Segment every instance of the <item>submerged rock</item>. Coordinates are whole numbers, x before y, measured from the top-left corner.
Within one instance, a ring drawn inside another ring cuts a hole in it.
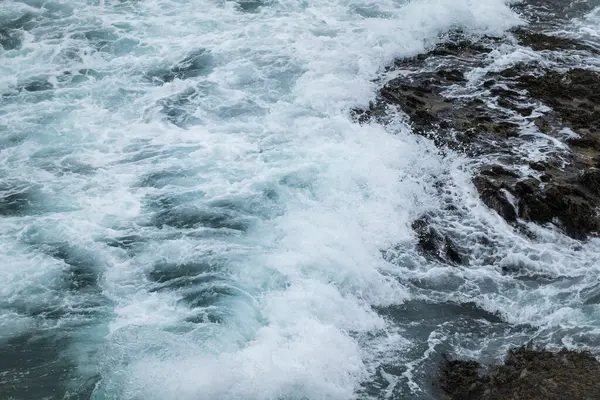
[[[155,84],[160,85],[174,81],[175,79],[184,80],[196,77],[210,73],[212,71],[214,60],[210,52],[203,48],[198,50],[190,52],[186,57],[174,65],[167,69],[155,69],[145,72],[144,76]]]
[[[503,364],[494,366],[485,366],[475,361],[455,360],[445,360],[442,366],[439,381],[439,385],[449,400],[557,400],[562,399],[585,400],[599,399],[600,393],[600,362],[590,353],[563,349],[558,352],[523,347],[510,350]]]
[[[6,51],[20,48],[22,44],[21,38],[18,31],[0,28],[0,47]]]

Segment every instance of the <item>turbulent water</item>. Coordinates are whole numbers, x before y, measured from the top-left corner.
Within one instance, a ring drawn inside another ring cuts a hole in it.
[[[413,134],[402,120],[388,126],[355,124],[348,110],[368,104],[378,87],[375,81],[394,58],[414,55],[443,39],[445,33],[458,28],[476,35],[499,34],[522,21],[503,0],[275,0],[271,1],[175,0],[105,1],[4,0],[0,8],[0,399],[332,399],[439,398],[431,380],[443,352],[488,361],[501,357],[507,348],[530,340],[550,346],[583,346],[600,350],[600,241],[576,242],[551,229],[531,226],[541,239],[523,237],[481,203],[470,181],[471,162],[456,155],[441,156],[430,141]],[[446,209],[450,203],[455,211],[438,221],[460,237],[479,238],[467,267],[447,267],[419,255],[411,222],[427,211]],[[598,40],[600,12],[595,11],[565,27],[568,34]],[[518,48],[496,55],[504,63],[524,55]],[[502,268],[518,265],[525,274],[505,275]]]

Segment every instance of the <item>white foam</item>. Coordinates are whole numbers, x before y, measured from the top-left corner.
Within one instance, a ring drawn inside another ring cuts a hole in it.
[[[598,40],[600,37],[600,29],[597,28],[600,24],[600,7],[597,7],[582,18],[575,21],[575,26],[583,39],[592,40],[597,46]]]
[[[480,204],[460,161],[440,159],[429,142],[412,135],[405,127],[391,133],[376,124],[361,126],[348,120],[348,108],[366,105],[377,89],[372,80],[393,57],[413,55],[440,39],[438,35],[457,27],[480,33],[498,33],[520,21],[501,0],[422,0],[400,5],[393,0],[378,2],[376,17],[363,17],[353,9],[376,5],[342,0],[310,3],[290,0],[269,3],[254,13],[243,13],[231,2],[151,0],[128,3],[106,1],[96,8],[81,0],[65,11],[56,38],[50,34],[51,20],[32,30],[20,50],[2,54],[0,88],[12,88],[36,76],[47,76],[55,86],[68,72],[82,81],[62,85],[32,101],[18,98],[1,110],[15,133],[26,138],[23,144],[5,148],[0,156],[1,167],[24,180],[43,183],[44,191],[54,195],[52,204],[72,208],[35,217],[36,227],[54,240],[77,244],[100,255],[100,288],[113,307],[99,363],[103,378],[96,391],[96,397],[141,398],[271,399],[280,398],[348,399],[383,359],[388,347],[404,348],[410,345],[371,307],[399,303],[410,298],[406,278],[460,274],[477,279],[500,276],[485,265],[470,270],[440,271],[416,257],[417,270],[406,270],[383,261],[380,250],[415,240],[409,223],[422,212],[441,208],[433,183],[446,174],[457,184],[456,194],[471,210],[470,216],[496,228],[493,233],[519,248],[518,236]],[[186,288],[158,291],[147,275],[158,262],[186,265],[206,256],[223,264],[223,278],[237,294],[214,305],[230,312],[221,324],[191,323],[187,320],[198,311],[181,301]],[[261,199],[251,213],[249,231],[210,236],[200,228],[155,227],[151,223],[156,211],[148,205],[149,199],[185,199],[187,206],[201,207],[219,200]],[[58,273],[59,266],[33,263],[38,248],[18,249],[28,278],[17,277],[12,269],[0,270],[11,278],[0,283],[0,290],[24,298]],[[204,76],[154,85],[140,76],[151,69],[173,65],[198,48],[207,49],[214,64]],[[160,103],[190,89],[200,93],[177,108],[188,108],[198,122],[182,128],[167,122]],[[66,34],[77,30],[115,35],[131,42],[109,52],[98,44]],[[162,186],[140,184],[149,174],[175,170],[182,174]],[[144,237],[132,249],[107,246],[105,241],[128,235]],[[568,312],[538,306],[547,321],[561,321]],[[86,175],[63,168],[66,162],[78,162],[93,171]],[[581,260],[571,253],[563,255],[564,269]],[[489,301],[489,309],[504,307],[499,295]],[[25,221],[15,216],[1,222],[0,227]],[[260,196],[269,191],[276,193],[272,204]],[[380,333],[380,339],[369,341],[368,333]],[[2,2],[0,9],[13,7],[13,2]],[[13,256],[7,247],[2,257]],[[545,262],[539,268],[554,269]]]

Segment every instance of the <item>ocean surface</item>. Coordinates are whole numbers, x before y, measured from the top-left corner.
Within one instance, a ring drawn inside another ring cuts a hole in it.
[[[369,105],[394,58],[413,56],[444,40],[445,34],[458,28],[471,35],[499,35],[524,21],[503,0],[128,0],[0,0],[0,399],[238,399],[249,400],[438,399],[439,393],[431,381],[444,354],[490,362],[500,359],[509,347],[533,340],[539,345],[600,348],[600,239],[576,242],[557,231],[532,225],[539,238],[534,240],[520,234],[482,204],[470,180],[474,161],[456,154],[440,155],[431,141],[412,133],[402,117],[389,126],[354,124],[349,110]],[[420,255],[411,223],[426,212],[447,209],[448,204],[463,211],[440,217],[440,223],[460,237],[481,238],[481,246],[470,249],[469,267],[447,267]],[[564,26],[566,34],[600,41],[600,13],[598,9]],[[496,55],[503,65],[531,53],[503,48]],[[506,275],[502,268],[518,265],[526,274]]]

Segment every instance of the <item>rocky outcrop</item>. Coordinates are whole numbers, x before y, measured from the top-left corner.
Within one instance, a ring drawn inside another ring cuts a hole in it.
[[[600,159],[600,72],[570,67],[567,61],[554,56],[557,66],[567,71],[554,70],[534,62],[517,64],[499,71],[490,70],[479,79],[467,79],[468,72],[477,67],[483,69],[489,64],[488,55],[500,39],[485,37],[475,42],[466,40],[457,34],[454,38],[430,51],[413,58],[396,61],[394,67],[407,72],[383,85],[377,98],[367,110],[354,110],[354,116],[360,124],[374,119],[385,123],[388,105],[395,105],[407,115],[415,133],[428,137],[443,151],[451,149],[479,159],[481,164],[472,180],[483,202],[511,224],[520,225],[521,221],[554,225],[572,238],[581,239],[598,234],[600,226],[597,210],[600,205],[599,173]],[[584,43],[520,28],[512,32],[519,45],[546,51],[571,51],[597,54],[596,50]],[[532,161],[523,149],[539,145],[541,137],[561,144],[544,150],[544,158]]]
[[[502,365],[485,366],[475,361],[453,360],[446,360],[442,366],[439,382],[440,387],[450,400],[527,400],[598,399],[600,395],[600,362],[590,353],[564,349],[558,352],[521,347],[510,351]]]
[[[539,243],[546,237],[537,237],[531,223],[545,225],[578,240],[585,240],[600,233],[600,74],[597,70],[600,46],[551,33],[561,26],[560,18],[577,16],[599,5],[598,1],[527,0],[513,5],[532,24],[514,29],[505,37],[470,37],[456,31],[442,43],[426,52],[409,59],[396,60],[389,70],[394,72],[367,109],[352,110],[355,120],[363,125],[374,121],[385,125],[398,114],[389,111],[394,108],[404,114],[412,132],[430,139],[442,155],[452,152],[462,153],[474,165],[472,181],[482,203],[522,234]],[[444,360],[438,379],[438,386],[449,400],[507,400],[600,399],[600,363],[591,353],[563,350],[557,352],[522,347],[510,350],[502,365],[485,365],[473,360]],[[417,251],[428,261],[460,269],[482,262],[498,267],[503,274],[519,276],[521,264],[495,258],[493,241],[465,229],[463,237],[454,226],[461,226],[468,216],[454,199],[447,200],[440,187],[440,209],[418,218],[412,223]],[[514,62],[508,62],[511,47],[515,52]]]

